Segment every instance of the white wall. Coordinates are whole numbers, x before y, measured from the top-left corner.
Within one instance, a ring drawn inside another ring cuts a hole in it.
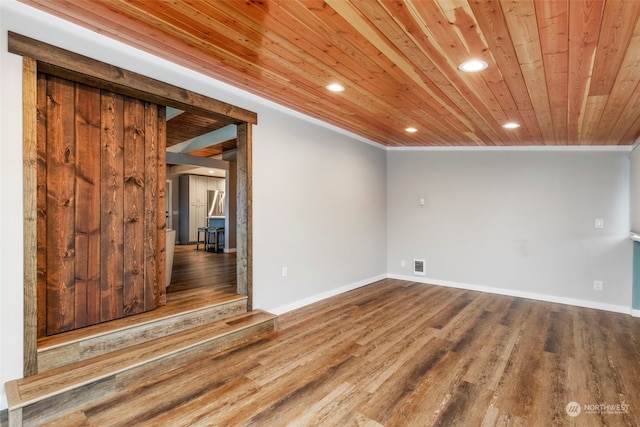
[[[22,284],[23,270],[22,242],[23,238],[22,185],[22,123],[21,99],[22,59],[6,53],[7,38],[6,25],[8,18],[4,12],[0,10],[0,41],[2,48],[0,55],[0,201],[0,213],[0,410],[7,408],[4,381],[21,376],[23,363],[23,288]]]
[[[261,160],[254,162],[254,259],[255,279],[261,286],[254,286],[255,304],[278,313],[284,312],[320,297],[327,296],[384,276],[386,269],[386,153],[381,149],[352,140],[320,127],[313,129],[305,122],[288,120],[283,114],[275,111],[264,111],[259,118],[260,124],[254,131],[254,157]],[[287,267],[288,277],[282,277],[282,267]]]
[[[631,213],[631,231],[637,234],[640,233],[640,148],[636,147],[630,155],[631,163],[630,183]]]
[[[415,278],[412,268],[413,258],[426,260],[425,280],[443,284],[629,312],[631,297],[631,243],[629,239],[629,152],[526,151],[390,151],[388,155],[388,272],[395,277]],[[604,218],[605,229],[594,229],[595,218]],[[604,281],[604,291],[593,290],[593,280]],[[425,198],[425,206],[419,206],[419,198]],[[406,268],[400,268],[401,259],[406,261]]]
[[[344,132],[318,126],[318,122],[275,105],[194,72],[187,70],[37,11],[13,0],[0,0],[0,29],[2,45],[0,49],[0,109],[0,179],[0,341],[0,384],[22,376],[23,315],[22,242],[23,213],[21,179],[22,173],[21,58],[7,52],[7,31],[11,30],[105,62],[257,112],[259,124],[254,127],[254,206],[254,301],[256,307],[276,311],[286,310],[384,277],[386,262],[386,155],[383,149]],[[5,388],[0,386],[0,409],[6,408]],[[282,266],[288,267],[288,277],[282,277]]]

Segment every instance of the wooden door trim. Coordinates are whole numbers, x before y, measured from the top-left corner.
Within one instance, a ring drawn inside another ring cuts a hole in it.
[[[257,114],[248,110],[187,90],[90,58],[10,31],[8,35],[8,48],[9,52],[26,57],[37,59],[39,71],[92,86],[99,87],[118,93],[158,104],[172,107],[201,115],[212,117],[220,116],[233,118],[240,122],[257,124]]]
[[[243,295],[247,295],[247,302],[249,310],[253,307],[252,277],[252,261],[253,257],[252,248],[252,137],[252,124],[244,123],[238,126],[237,133],[237,232],[236,240],[237,250],[237,293]]]
[[[23,346],[24,358],[23,370],[25,376],[33,375],[37,373],[37,248],[37,119],[37,64],[35,60],[24,56],[23,61],[23,201],[24,205],[23,220],[23,246],[24,314],[24,342]]]
[[[98,61],[9,31],[9,52],[23,56],[23,142],[24,264],[24,377],[37,374],[37,239],[36,231],[37,157],[37,72],[43,72],[148,101],[212,117],[232,117],[238,126],[238,180],[237,193],[238,201],[237,224],[238,230],[237,253],[237,292],[248,297],[248,310],[252,309],[252,156],[252,125],[257,123],[257,114],[223,102]]]

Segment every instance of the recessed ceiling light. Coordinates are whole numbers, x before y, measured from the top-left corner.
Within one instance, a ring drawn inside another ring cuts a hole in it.
[[[502,127],[506,129],[515,129],[520,127],[520,124],[518,123],[513,122],[509,122],[502,125]]]
[[[334,92],[343,92],[345,89],[345,87],[337,83],[332,83],[326,86],[327,91],[328,90]]]
[[[407,127],[405,130],[406,132],[413,133],[417,132],[417,129],[413,127]]]
[[[488,66],[489,65],[485,62],[480,60],[471,60],[461,63],[458,68],[462,71],[467,72],[476,72],[481,71],[487,68]]]

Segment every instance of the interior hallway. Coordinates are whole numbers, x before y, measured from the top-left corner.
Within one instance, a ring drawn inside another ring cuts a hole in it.
[[[170,302],[180,295],[185,293],[192,294],[204,288],[208,291],[214,291],[235,294],[237,281],[236,272],[236,253],[208,252],[202,250],[203,246],[201,243],[199,250],[196,250],[196,245],[176,245],[175,250],[171,283],[167,290],[167,301]]]

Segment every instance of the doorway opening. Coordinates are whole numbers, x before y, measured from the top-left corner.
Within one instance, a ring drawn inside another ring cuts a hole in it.
[[[102,88],[139,99],[194,113],[199,116],[211,117],[237,126],[237,138],[238,178],[236,227],[237,231],[236,279],[236,293],[247,296],[247,309],[252,310],[252,255],[251,190],[252,172],[251,167],[252,125],[257,123],[257,114],[193,92],[189,91],[79,55],[33,39],[9,32],[9,52],[23,56],[23,131],[24,171],[23,175],[24,193],[24,296],[24,375],[29,376],[37,373],[37,299],[38,295],[37,240],[37,170],[38,111],[37,107],[38,71],[98,88]],[[164,200],[158,209],[165,209]],[[163,194],[165,187],[159,186]],[[166,228],[163,217],[162,228]],[[164,286],[158,291],[165,292]]]

